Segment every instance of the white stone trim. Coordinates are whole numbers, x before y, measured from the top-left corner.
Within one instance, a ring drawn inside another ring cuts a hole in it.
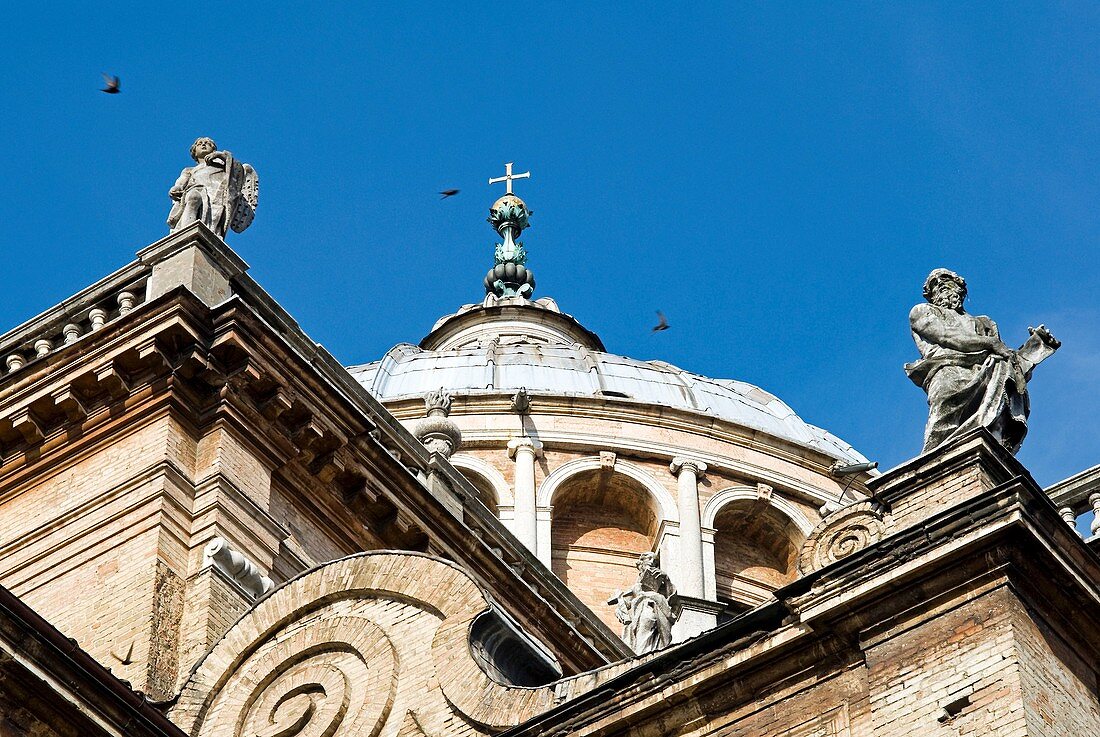
[[[617,459],[613,473],[625,475],[641,484],[650,494],[657,506],[657,524],[666,521],[679,522],[677,505],[670,492],[645,470],[621,459]],[[581,473],[601,469],[601,459],[598,455],[572,460],[557,468],[545,478],[538,491],[537,500],[537,507],[551,507],[556,493],[565,481]]]
[[[514,499],[511,488],[504,476],[497,469],[487,462],[477,457],[465,454],[455,454],[449,458],[450,464],[460,470],[465,470],[475,473],[487,482],[496,494],[498,507],[514,507]]]
[[[737,486],[724,489],[715,494],[707,503],[703,511],[701,523],[703,528],[715,528],[715,520],[720,510],[733,501],[742,500],[765,503],[770,507],[780,512],[790,519],[804,536],[808,536],[815,526],[796,505],[774,493],[766,497],[762,497],[758,489],[745,486]]]

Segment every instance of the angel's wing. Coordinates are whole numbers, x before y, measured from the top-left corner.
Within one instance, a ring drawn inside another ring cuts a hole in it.
[[[229,192],[234,195],[235,207],[230,224],[231,229],[235,232],[242,232],[249,227],[253,220],[258,202],[258,176],[252,166],[248,164],[238,164],[232,168]]]

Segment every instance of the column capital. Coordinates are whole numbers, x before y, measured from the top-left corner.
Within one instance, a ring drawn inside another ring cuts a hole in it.
[[[543,443],[529,437],[524,436],[513,438],[507,445],[509,457],[514,459],[520,450],[530,451],[535,458],[542,456]]]
[[[672,460],[669,467],[672,474],[678,476],[685,469],[694,473],[698,476],[704,475],[708,468],[706,462],[691,458],[682,456],[678,456]]]

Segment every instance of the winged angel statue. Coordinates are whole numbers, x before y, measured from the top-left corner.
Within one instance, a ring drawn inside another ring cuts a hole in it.
[[[174,202],[167,220],[171,233],[197,220],[203,222],[223,239],[230,228],[235,232],[243,232],[253,221],[258,201],[258,176],[252,166],[237,161],[230,152],[217,150],[216,142],[204,136],[191,144],[190,153],[197,165],[184,169],[168,194]]]

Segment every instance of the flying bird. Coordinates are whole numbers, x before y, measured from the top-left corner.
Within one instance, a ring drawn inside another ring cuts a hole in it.
[[[659,323],[652,328],[652,332],[655,332],[667,330],[670,327],[664,314],[659,310],[657,310],[656,313],[659,319]]]
[[[441,196],[440,200],[456,195],[461,191],[458,189],[448,189],[440,192]]]
[[[113,649],[110,651],[112,656],[119,660],[121,664],[128,665],[134,662],[132,657],[133,655],[134,643],[131,641],[125,656],[119,656]]]
[[[101,73],[107,86],[100,91],[109,94],[116,94],[120,93],[120,80],[118,76],[112,76],[105,73]]]

